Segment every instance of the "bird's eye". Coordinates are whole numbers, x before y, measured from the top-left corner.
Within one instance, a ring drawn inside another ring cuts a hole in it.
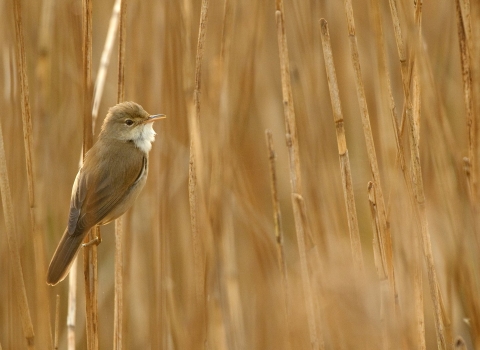
[[[125,123],[128,127],[129,126],[133,125],[134,123],[132,120],[128,119],[125,121]]]

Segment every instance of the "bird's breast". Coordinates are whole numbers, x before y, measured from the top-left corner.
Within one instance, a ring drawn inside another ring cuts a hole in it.
[[[147,156],[143,156],[143,161],[142,168],[137,178],[136,179],[126,192],[122,199],[119,202],[105,218],[101,221],[100,225],[104,225],[116,219],[125,213],[133,204],[141,191],[145,185],[148,173],[148,160]]]

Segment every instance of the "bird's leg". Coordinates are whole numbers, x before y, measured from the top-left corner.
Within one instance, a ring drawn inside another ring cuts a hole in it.
[[[87,247],[94,245],[98,246],[102,241],[100,228],[96,225],[95,227],[94,225],[95,234],[95,238],[86,243],[82,244],[82,247],[86,248]]]

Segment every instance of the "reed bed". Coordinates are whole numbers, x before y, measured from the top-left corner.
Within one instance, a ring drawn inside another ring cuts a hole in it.
[[[189,1],[122,0],[61,2],[8,0],[0,3],[0,186],[1,195],[0,230],[5,238],[0,243],[0,347],[4,349],[111,349],[480,349],[480,256],[478,116],[480,111],[480,4],[464,0],[432,2],[398,0],[292,1]],[[150,114],[165,113],[168,119],[155,125],[157,136],[150,155],[150,178],[133,208],[115,225],[102,226],[102,244],[84,248],[69,279],[52,288],[45,284],[46,268],[66,224],[72,185],[82,152],[93,144],[108,108],[123,99],[139,102]],[[82,275],[84,253],[88,269]]]

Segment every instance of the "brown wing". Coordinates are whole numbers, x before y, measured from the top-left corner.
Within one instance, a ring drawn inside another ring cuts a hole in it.
[[[81,234],[106,218],[125,197],[134,186],[142,174],[146,166],[146,156],[133,145],[123,143],[123,147],[117,147],[113,144],[108,144],[100,150],[110,149],[108,153],[104,151],[93,153],[87,157],[75,183],[77,187],[72,190],[68,228],[69,233],[73,235]]]
[[[133,144],[129,147],[117,147],[111,144],[103,144],[99,141],[87,154],[84,165],[79,171],[73,185],[68,224],[51,261],[47,276],[47,283],[52,285],[56,284],[65,278],[86,234],[90,228],[99,223],[109,215],[135,185],[145,170],[147,160],[144,153],[135,148]]]

